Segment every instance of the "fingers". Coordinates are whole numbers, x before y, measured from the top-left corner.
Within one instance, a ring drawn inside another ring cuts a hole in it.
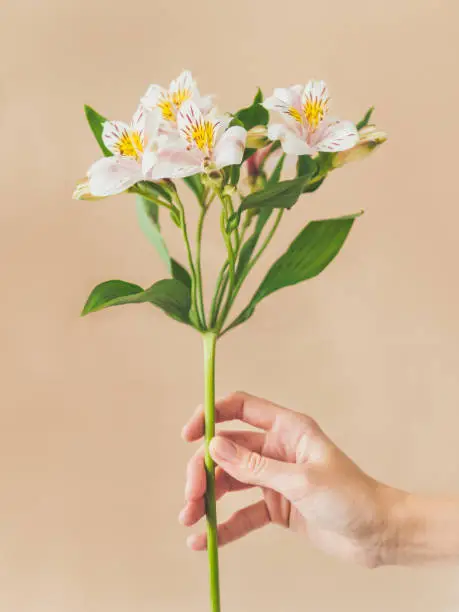
[[[187,474],[185,490],[185,497],[187,501],[193,501],[202,498],[206,489],[206,475],[204,461],[204,457],[205,451],[203,445],[189,461],[187,468]],[[259,432],[239,431],[222,432],[221,436],[231,440],[238,444],[256,452],[261,453],[264,442],[264,434]],[[223,475],[219,477],[223,480]]]
[[[221,499],[226,493],[231,492],[241,491],[251,487],[252,486],[237,481],[230,476],[220,468],[217,466],[216,473],[215,495],[217,500]],[[202,498],[189,501],[187,501],[185,506],[179,516],[179,520],[184,526],[189,527],[198,522],[205,514],[205,505],[204,496],[200,497]]]
[[[255,530],[256,530],[270,523],[270,517],[265,501],[260,501],[241,510],[232,515],[227,521],[218,526],[218,538],[219,546],[223,546],[240,538]],[[190,536],[187,541],[188,546],[193,550],[198,551],[206,549],[207,541],[207,535],[204,533]]]
[[[227,397],[222,399],[217,402],[215,407],[216,415],[216,422],[223,422],[233,420],[240,420],[254,426],[268,431],[273,425],[278,416],[291,412],[266,400],[241,392],[236,392]],[[200,439],[204,433],[204,417],[202,405],[196,410],[194,414],[182,430],[182,435],[186,441],[194,441]]]
[[[227,473],[236,480],[244,483],[271,489],[285,496],[290,501],[296,501],[304,495],[307,484],[306,473],[302,465],[274,460],[242,446],[227,438],[218,435],[210,444],[210,453],[215,462]]]

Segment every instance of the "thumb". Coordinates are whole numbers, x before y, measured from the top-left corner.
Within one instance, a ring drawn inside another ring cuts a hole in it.
[[[266,457],[237,444],[226,438],[217,436],[211,442],[209,451],[214,461],[226,472],[234,478],[244,483],[272,489],[280,493],[292,501],[303,493],[306,485],[305,471],[297,464],[282,462]]]

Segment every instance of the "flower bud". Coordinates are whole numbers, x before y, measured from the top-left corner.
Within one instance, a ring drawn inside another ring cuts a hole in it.
[[[267,127],[260,125],[261,126],[256,126],[249,130],[247,134],[246,147],[252,149],[258,149],[263,147],[267,145],[269,141],[267,134]]]
[[[89,201],[102,199],[102,197],[95,196],[90,192],[89,183],[88,179],[84,179],[78,183],[77,183],[76,187],[71,197],[76,200],[89,200]]]
[[[387,140],[387,135],[384,131],[379,130],[373,125],[369,125],[359,130],[359,134],[360,140],[355,146],[350,149],[337,152],[333,157],[332,166],[334,168],[338,168],[349,162],[358,161],[368,156],[374,149]]]

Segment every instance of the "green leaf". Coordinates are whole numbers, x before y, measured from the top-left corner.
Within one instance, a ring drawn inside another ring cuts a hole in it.
[[[190,176],[183,179],[187,186],[192,190],[199,202],[202,202],[203,200],[205,189],[204,185],[202,183],[201,178],[199,174],[194,175]]]
[[[318,170],[318,166],[317,162],[313,158],[308,155],[303,155],[298,157],[297,164],[297,176],[304,176],[308,178],[308,179],[312,177],[316,174]]]
[[[103,127],[105,122],[109,120],[98,113],[91,107],[89,105],[85,105],[84,108],[86,117],[90,127],[105,157],[106,156],[112,156],[112,153],[105,145],[102,138]]]
[[[287,180],[272,184],[268,184],[264,189],[251,194],[243,199],[238,210],[239,214],[244,210],[255,208],[267,207],[274,208],[285,208],[289,209],[296,203],[302,192],[306,180],[304,176],[295,179]]]
[[[153,202],[137,194],[136,199],[136,206],[139,224],[142,230],[146,236],[154,246],[173,278],[175,278],[180,281],[188,287],[191,287],[191,278],[187,270],[176,261],[170,257],[167,247],[160,230],[159,219],[159,207]]]
[[[252,104],[248,107],[242,109],[235,113],[235,118],[239,120],[245,129],[249,130],[258,125],[267,125],[269,120],[269,111],[260,105],[263,100],[263,95],[259,87],[257,93],[255,96]]]
[[[102,283],[95,287],[89,297],[82,312],[82,316],[113,306],[134,303],[150,303],[158,307],[171,317],[183,323],[189,324],[189,313],[191,302],[189,289],[176,279],[165,279],[156,283],[146,290],[137,285],[119,280],[113,280]]]
[[[230,326],[228,330],[233,328],[242,323],[252,316],[258,303],[267,296],[284,287],[293,285],[316,276],[327,267],[340,251],[351,229],[356,217],[361,216],[361,212],[356,214],[337,218],[314,221],[309,223],[301,232],[282,256],[273,264],[250,302]]]
[[[369,108],[362,120],[357,123],[356,126],[358,130],[362,129],[362,128],[367,126],[369,124],[372,114],[374,110],[373,106]]]
[[[286,154],[282,154],[277,163],[268,181],[268,185],[277,184],[280,180],[280,179],[284,163],[286,158]]]

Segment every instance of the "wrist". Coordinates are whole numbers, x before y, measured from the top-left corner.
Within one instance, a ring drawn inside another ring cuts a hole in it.
[[[409,533],[416,530],[415,519],[410,513],[409,509],[412,503],[412,494],[384,485],[380,485],[380,502],[384,518],[380,542],[378,565],[383,566],[401,564],[403,554],[404,542],[410,539]]]

